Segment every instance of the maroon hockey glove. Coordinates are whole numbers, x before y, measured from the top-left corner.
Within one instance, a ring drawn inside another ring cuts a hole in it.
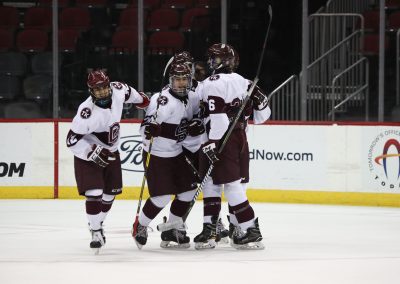
[[[218,153],[217,144],[218,141],[214,140],[209,140],[202,148],[203,153],[204,153],[211,162],[212,164],[218,161],[219,161],[219,158],[217,156]]]
[[[263,93],[263,91],[257,86],[256,85],[250,97],[252,100],[254,109],[258,110],[262,110],[266,108],[267,107],[269,102],[268,99],[267,95]]]
[[[150,123],[150,124],[146,126],[144,130],[145,138],[148,140],[152,139],[150,138],[152,137],[156,137],[160,136],[161,132],[161,125],[156,123]]]
[[[197,136],[203,134],[205,131],[205,127],[203,123],[203,120],[198,118],[195,118],[190,121],[189,120],[187,131],[190,136]]]
[[[88,154],[88,156],[87,156],[89,160],[94,162],[101,167],[104,167],[108,166],[110,162],[116,160],[116,155],[103,147],[99,145],[94,144],[93,146],[92,144],[92,149]]]
[[[139,92],[139,95],[143,98],[143,102],[141,103],[135,104],[136,108],[140,109],[144,109],[147,108],[150,102],[150,100],[148,96],[144,93],[143,92]]]

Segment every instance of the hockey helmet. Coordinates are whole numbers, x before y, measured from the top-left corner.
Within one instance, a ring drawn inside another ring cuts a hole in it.
[[[228,73],[232,73],[236,68],[239,61],[235,58],[238,57],[237,53],[230,45],[221,43],[216,43],[218,44],[214,44],[208,49],[207,54],[208,62],[207,60],[208,66],[213,73],[218,70],[218,71]]]
[[[188,93],[191,88],[192,78],[192,72],[190,68],[186,65],[177,63],[179,64],[173,64],[170,69],[169,74],[169,86],[172,91],[177,95],[182,97],[187,96]]]
[[[110,82],[109,78],[103,70],[94,70],[89,73],[87,81],[87,85],[89,89],[89,91],[94,103],[99,106],[105,106],[109,104],[111,100],[111,93]]]

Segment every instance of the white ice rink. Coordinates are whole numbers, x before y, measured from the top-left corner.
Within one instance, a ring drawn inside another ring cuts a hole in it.
[[[43,284],[106,283],[182,283],[227,284],[240,283],[341,284],[400,283],[400,208],[351,207],[308,205],[268,204],[254,203],[254,208],[259,218],[266,248],[262,251],[238,251],[227,245],[222,245],[213,250],[197,251],[192,247],[187,250],[166,250],[159,247],[160,237],[157,231],[149,234],[148,243],[140,252],[130,236],[130,230],[137,207],[137,201],[117,200],[107,219],[105,228],[107,243],[98,256],[89,249],[90,236],[87,227],[83,200],[0,200],[0,284],[24,283],[28,284],[37,283]],[[202,203],[198,202],[188,218],[188,234],[192,238],[202,229]],[[152,225],[157,225],[165,213],[165,208]],[[227,212],[227,205],[223,203],[223,212]]]

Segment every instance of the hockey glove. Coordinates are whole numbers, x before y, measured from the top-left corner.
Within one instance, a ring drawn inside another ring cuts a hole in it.
[[[254,109],[258,110],[262,110],[266,108],[268,105],[269,101],[267,95],[263,93],[263,91],[257,86],[256,85],[250,97],[252,100]]]
[[[197,136],[202,134],[205,132],[205,128],[202,120],[198,118],[195,118],[190,121],[189,122],[188,126],[187,131],[190,136]]]
[[[218,152],[216,145],[216,142],[218,142],[214,140],[210,140],[202,148],[203,153],[204,153],[211,162],[212,164],[220,160],[219,159],[217,156]]]
[[[105,167],[109,165],[110,162],[116,160],[116,155],[103,147],[99,145],[94,144],[93,146],[92,144],[92,149],[88,154],[88,159],[94,162],[101,167]]]
[[[161,132],[161,125],[156,123],[151,123],[147,125],[144,130],[145,138],[148,140],[152,139],[150,138],[152,137],[156,137],[160,136]]]
[[[148,96],[144,93],[143,92],[139,92],[139,95],[142,97],[143,101],[142,103],[135,104],[136,108],[141,109],[143,109],[147,108],[150,103],[150,100]]]

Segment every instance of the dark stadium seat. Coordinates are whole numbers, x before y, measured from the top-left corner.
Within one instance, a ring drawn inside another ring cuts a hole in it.
[[[398,31],[396,30],[400,29],[400,11],[397,11],[392,13],[388,16],[387,23],[387,28],[391,31]]]
[[[0,52],[8,51],[13,49],[14,47],[14,32],[12,31],[13,30],[0,28]]]
[[[1,85],[0,92],[0,100],[12,100],[16,98],[20,93],[20,80],[17,76],[12,76],[0,75],[0,87]]]
[[[31,29],[25,29],[27,30],[22,30],[17,34],[16,41],[16,45],[18,50],[22,52],[40,52],[45,51],[48,47],[49,41],[47,32],[43,30]]]
[[[192,7],[193,5],[193,0],[164,0],[163,4],[160,6],[163,8],[183,9],[188,9]]]
[[[10,6],[0,6],[0,28],[15,30],[20,27],[19,26],[19,16],[17,8]]]
[[[209,10],[205,8],[194,8],[184,11],[182,17],[181,30],[186,32],[187,31],[191,31],[192,26],[195,19],[196,18],[208,16],[209,12]],[[208,26],[205,26],[204,29],[208,28]]]
[[[161,8],[156,10],[152,11],[149,17],[149,24],[147,28],[148,31],[156,31],[163,30],[174,29],[178,27],[180,23],[180,19],[179,12],[174,9],[166,8]]]
[[[89,29],[91,25],[91,21],[90,14],[87,8],[77,7],[67,7],[63,9],[62,10],[60,14],[60,27],[58,28],[65,29],[75,29],[81,31],[85,31]]]
[[[60,29],[58,32],[58,46],[60,51],[63,52],[68,53],[75,52],[80,34],[79,30],[73,29]]]
[[[185,39],[182,33],[178,31],[159,31],[153,33],[149,36],[148,45],[149,51],[153,54],[172,54],[183,49],[185,41]]]
[[[16,52],[4,52],[0,53],[0,75],[22,76],[26,75],[28,65],[28,61],[26,55],[22,53]]]
[[[19,101],[17,102],[12,102],[7,104],[4,109],[4,117],[7,118],[24,118],[28,119],[39,118],[44,118],[44,116],[41,111],[39,106],[38,103],[30,101]]]
[[[138,26],[138,19],[137,12],[138,14],[137,8],[133,7],[123,9],[120,15],[117,29],[122,29],[133,28]],[[146,24],[147,20],[147,11],[145,10],[143,15],[144,21],[144,25]]]
[[[52,74],[53,64],[53,56],[52,52],[41,52],[33,55],[31,59],[31,69],[34,75],[35,74],[41,74],[50,75]],[[61,57],[59,60],[60,64],[61,59]]]
[[[42,29],[48,31],[52,30],[52,9],[49,7],[30,7],[26,12],[24,18],[24,28],[27,29]]]
[[[111,49],[110,50],[114,53],[132,53],[137,51],[138,45],[137,29],[133,28],[129,29],[126,29],[118,30],[113,34],[112,39]]]
[[[52,77],[48,75],[45,75],[39,74],[37,75],[27,76],[23,82],[23,91],[25,98],[29,99],[38,100],[45,100],[49,99],[52,92]]]

